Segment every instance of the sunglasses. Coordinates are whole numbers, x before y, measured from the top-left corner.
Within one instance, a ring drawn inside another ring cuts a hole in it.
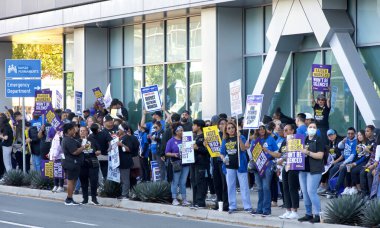
[[[228,127],[227,130],[235,129],[235,127]]]

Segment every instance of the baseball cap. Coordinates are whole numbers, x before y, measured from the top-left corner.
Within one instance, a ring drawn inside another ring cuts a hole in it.
[[[157,115],[161,117],[162,117],[162,112],[160,111],[156,111],[151,114],[153,117],[153,115]]]
[[[330,128],[327,132],[327,136],[333,135],[336,134],[335,130],[331,129]]]
[[[304,118],[307,119],[314,119],[314,117],[309,113],[304,113],[306,117]]]
[[[106,115],[103,119],[103,122],[113,121],[113,119],[110,115]]]

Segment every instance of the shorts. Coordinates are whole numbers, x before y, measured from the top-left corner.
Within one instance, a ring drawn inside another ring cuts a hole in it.
[[[68,180],[77,180],[79,178],[80,172],[80,167],[78,166],[79,167],[72,170],[69,170],[65,169],[66,176]]]

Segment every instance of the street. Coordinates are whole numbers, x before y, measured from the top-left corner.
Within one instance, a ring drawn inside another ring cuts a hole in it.
[[[124,210],[90,205],[70,206],[66,206],[61,202],[38,199],[23,197],[12,196],[0,194],[0,227],[24,227],[31,228],[52,227],[56,228],[65,227],[117,227],[150,228],[155,227],[178,228],[178,227],[185,228],[189,227],[225,228],[230,227],[233,225],[227,224],[215,223],[178,218],[161,215],[155,215],[132,212]],[[242,226],[233,226],[240,227]]]

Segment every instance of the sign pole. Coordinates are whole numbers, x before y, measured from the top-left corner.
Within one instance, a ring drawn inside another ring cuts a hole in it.
[[[23,113],[22,120],[22,142],[23,148],[22,146],[23,152],[23,172],[26,173],[26,153],[25,136],[25,119],[26,115],[25,108],[25,99],[23,96],[22,101],[22,115]]]
[[[237,133],[237,139],[238,153],[238,158],[239,168],[240,166],[240,138]],[[238,118],[238,114],[236,117],[237,129],[236,128],[238,134],[239,132]]]

